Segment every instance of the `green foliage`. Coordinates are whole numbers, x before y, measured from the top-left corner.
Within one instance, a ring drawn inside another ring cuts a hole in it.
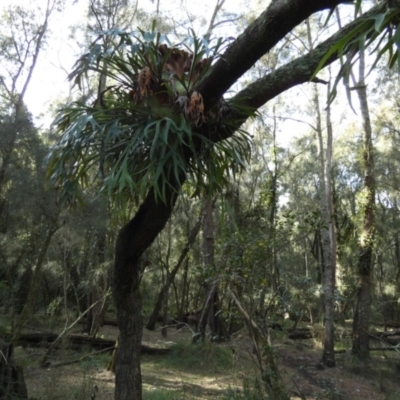
[[[382,3],[378,8],[376,13],[368,16],[364,18],[360,17],[360,22],[356,24],[342,39],[337,41],[330,49],[321,60],[311,79],[312,80],[324,66],[328,59],[333,55],[338,53],[340,57],[342,67],[337,75],[330,94],[330,101],[333,101],[337,93],[337,85],[342,79],[346,87],[350,87],[351,72],[354,65],[358,60],[358,52],[374,46],[371,51],[375,58],[370,70],[372,70],[383,56],[388,54],[388,64],[391,69],[397,63],[399,73],[400,71],[400,55],[399,51],[400,43],[400,8],[386,8],[386,4]],[[359,11],[361,6],[361,1],[357,1],[356,6],[356,15]]]
[[[195,194],[205,187],[211,192],[220,189],[227,181],[227,175],[241,171],[250,152],[250,137],[242,131],[227,141],[215,143],[209,138],[222,123],[218,116],[218,111],[205,115],[201,95],[192,89],[207,73],[222,44],[219,39],[215,45],[195,36],[184,41],[178,46],[170,47],[168,37],[153,30],[128,33],[115,29],[103,33],[91,45],[88,53],[79,59],[70,77],[80,88],[90,72],[98,73],[112,82],[90,105],[76,101],[59,110],[54,126],[55,132],[61,136],[58,144],[53,148],[49,157],[48,175],[52,184],[61,187],[63,198],[70,202],[83,202],[82,191],[85,187],[97,184],[100,191],[106,191],[108,195],[122,204],[128,199],[140,200],[150,189],[154,190],[155,197],[165,202],[167,189],[178,190],[187,177],[196,189]],[[198,133],[201,126],[202,134]]]
[[[0,334],[3,335],[9,331],[9,325],[10,325],[6,318],[2,315],[0,315]]]
[[[106,369],[110,361],[110,355],[106,353],[102,354],[99,354],[85,358],[84,360],[80,362],[80,367],[85,370],[87,371],[93,369],[98,369],[102,368]]]
[[[285,276],[285,280],[290,286],[290,290],[286,293],[284,301],[284,308],[297,318],[301,317],[311,304],[316,304],[321,297],[322,293],[322,287],[314,282],[312,278],[290,272],[287,272]]]
[[[155,391],[145,391],[142,397],[146,400],[175,400],[180,398],[185,399],[184,395],[179,396],[178,392],[176,391],[175,391],[153,390]]]

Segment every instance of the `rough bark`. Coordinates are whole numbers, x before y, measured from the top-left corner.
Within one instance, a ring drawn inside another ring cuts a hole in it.
[[[150,192],[136,214],[120,231],[116,242],[113,285],[113,292],[117,313],[119,332],[115,371],[116,375],[115,400],[142,399],[142,391],[140,361],[142,331],[143,327],[141,298],[139,286],[140,282],[140,258],[143,253],[152,243],[158,234],[164,227],[170,217],[177,198],[177,191],[182,183],[182,181],[168,188],[166,192],[167,203],[157,202],[153,191]]]
[[[333,8],[347,1],[341,0],[320,0],[316,1],[302,0],[278,0],[271,3],[263,13],[231,44],[218,61],[209,76],[207,77],[197,86],[196,90],[202,93],[206,109],[212,107],[242,75],[252,67],[259,59],[276,45],[282,38],[293,30],[293,28],[305,20],[311,15],[319,11]]]
[[[352,22],[346,25],[336,33],[303,56],[299,57],[268,74],[249,85],[232,98],[232,104],[239,104],[256,110],[263,105],[280,94],[291,88],[301,84],[309,82],[324,55],[328,52],[331,47],[346,36],[350,31],[375,15],[385,10],[387,6],[382,2]],[[248,118],[245,112],[239,110],[235,110],[230,117],[239,124],[241,120]],[[332,56],[325,61],[325,67],[338,59],[338,54],[332,54]],[[228,136],[232,135],[232,131],[227,131],[221,133],[217,140],[223,140]],[[210,77],[214,75],[211,72]]]

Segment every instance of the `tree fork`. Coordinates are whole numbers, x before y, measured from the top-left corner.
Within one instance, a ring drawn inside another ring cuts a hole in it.
[[[115,400],[141,400],[140,351],[142,332],[141,300],[139,287],[140,277],[140,258],[144,251],[148,248],[165,225],[171,214],[177,198],[177,193],[183,182],[176,183],[166,188],[165,203],[155,201],[154,190],[150,191],[133,219],[121,229],[116,242],[113,289],[117,312],[117,316],[120,332],[116,366],[116,385]],[[272,48],[297,25],[316,12],[332,8],[347,1],[343,0],[275,0],[255,22],[250,25],[238,39],[233,42],[211,70],[209,75],[195,88],[203,97],[206,111],[214,106],[226,92],[258,59]],[[307,55],[296,60],[268,75],[242,91],[232,98],[232,104],[238,104],[255,110],[279,94],[294,86],[309,81],[321,59],[331,46],[340,40],[364,18],[368,18],[382,10],[383,4],[375,7],[368,13],[342,29]],[[211,135],[200,128],[199,133],[210,137],[215,142],[230,138],[249,116],[242,112],[244,107],[240,110],[233,108],[227,117],[232,123],[228,128]],[[338,58],[338,54],[334,54],[324,65],[330,64]]]

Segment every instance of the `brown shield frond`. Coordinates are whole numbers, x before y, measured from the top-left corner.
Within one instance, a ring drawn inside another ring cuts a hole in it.
[[[165,60],[164,65],[164,71],[172,75],[174,75],[179,79],[183,79],[185,72],[189,71],[193,56],[194,55],[187,52],[187,51],[174,48],[170,48],[165,44],[159,46],[159,51],[162,56]]]
[[[138,100],[144,98],[144,97],[152,94],[151,81],[152,83],[152,76],[150,68],[146,66],[139,72],[137,80],[138,86],[138,90],[137,97],[138,95]]]
[[[196,125],[201,121],[203,120],[204,106],[202,95],[199,92],[195,91],[190,95],[189,101],[186,108],[186,114],[189,118]]]

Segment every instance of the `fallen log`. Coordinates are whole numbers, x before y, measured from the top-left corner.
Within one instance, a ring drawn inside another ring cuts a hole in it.
[[[381,322],[376,325],[382,326],[386,326],[388,328],[400,328],[400,322],[394,321],[390,321],[392,322],[387,322],[386,324],[382,322]]]
[[[383,338],[393,336],[400,336],[400,331],[398,330],[396,331],[392,331],[378,332],[375,334],[381,338]]]
[[[369,348],[369,351],[399,351],[399,349],[394,346],[390,346],[392,347],[377,347]],[[342,354],[346,353],[351,352],[351,349],[342,349],[338,350],[334,350],[334,353],[337,354]]]
[[[397,335],[397,337],[387,337],[380,339],[382,343],[386,343],[390,345],[395,346],[399,345],[400,341],[400,339]]]
[[[397,333],[396,335],[389,335],[391,334],[384,335],[374,334],[370,334],[370,339],[376,341],[378,341],[386,345],[389,344],[387,345],[397,346],[400,342],[400,336],[398,332]]]
[[[115,345],[116,341],[111,339],[93,338],[85,335],[75,334],[68,334],[65,339],[73,346],[81,348],[83,346],[88,346],[100,350],[109,349],[110,353],[112,351]],[[19,339],[19,343],[23,346],[29,345],[35,347],[47,347],[58,338],[59,334],[47,332],[45,333],[23,333]],[[170,352],[170,348],[158,348],[152,347],[142,344],[141,350],[143,354],[164,355]]]
[[[59,362],[55,364],[52,364],[52,368],[56,368],[64,366],[69,365],[83,361],[86,359],[105,352],[111,351],[114,349],[112,348],[106,348],[106,349],[83,355],[83,356],[76,359],[64,361]]]
[[[288,338],[295,340],[308,339],[312,339],[314,336],[312,330],[311,330],[307,328],[303,329],[297,329],[293,331],[288,333]]]
[[[400,349],[395,346],[390,346],[392,347],[370,348],[369,351],[396,351],[398,352],[399,350]]]
[[[108,318],[110,319],[104,318],[101,325],[103,326],[105,325],[112,326],[118,326],[117,323],[117,319],[115,318]],[[87,322],[87,319],[85,318],[80,321],[79,320],[79,324],[82,324],[86,326]]]

